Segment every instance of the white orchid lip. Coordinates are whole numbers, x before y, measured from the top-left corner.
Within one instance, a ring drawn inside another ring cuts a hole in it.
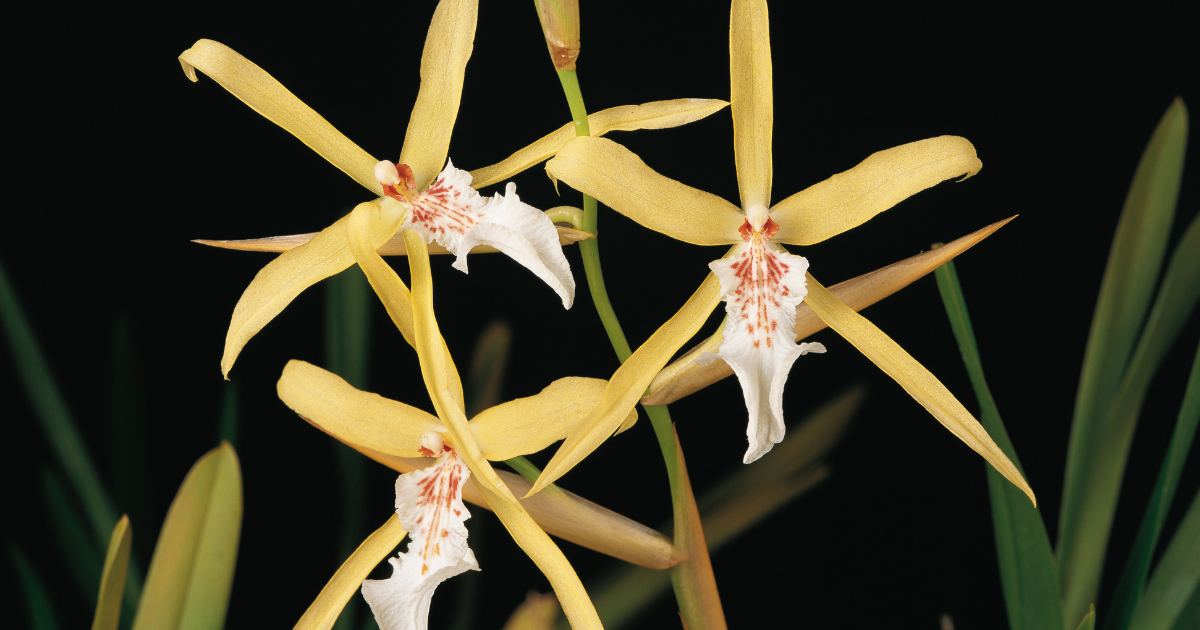
[[[467,273],[466,255],[474,246],[485,245],[498,249],[531,271],[558,293],[565,308],[570,308],[574,300],[575,284],[570,268],[562,251],[557,229],[544,213],[520,201],[514,183],[509,183],[503,195],[497,193],[492,198],[482,197],[472,186],[471,173],[455,168],[449,159],[446,167],[425,191],[414,191],[414,174],[407,165],[381,161],[374,169],[386,196],[409,207],[408,215],[400,229],[415,229],[426,243],[435,242],[456,255],[455,268]]]
[[[396,510],[401,526],[408,531],[410,539],[406,552],[388,560],[393,568],[392,576],[385,580],[363,580],[362,592],[382,630],[427,630],[431,598],[437,586],[444,580],[469,570],[479,570],[478,564],[467,543],[467,532],[464,521],[471,516],[462,503],[462,488],[471,473],[457,452],[434,431],[422,435],[422,450],[438,447],[438,460],[433,466],[401,475],[396,482]]]
[[[770,244],[770,238],[780,229],[761,206],[752,206],[739,230],[743,241],[730,256],[709,264],[720,281],[728,317],[723,332],[723,339],[717,354],[707,353],[697,358],[697,363],[706,364],[719,357],[728,363],[739,379],[749,414],[747,433],[749,446],[743,461],[749,463],[759,458],[784,438],[785,428],[782,409],[782,392],[792,365],[799,356],[811,352],[825,352],[824,346],[818,343],[797,344],[794,338],[795,310],[807,293],[805,275],[809,261]]]

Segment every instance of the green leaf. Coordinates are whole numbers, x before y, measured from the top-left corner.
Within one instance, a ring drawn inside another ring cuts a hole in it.
[[[985,466],[992,508],[995,539],[1010,628],[1014,630],[1061,630],[1064,626],[1064,617],[1059,596],[1057,567],[1043,520],[1038,509],[1034,507],[1022,491],[1009,482],[991,466]],[[988,387],[966,304],[953,262],[948,262],[935,271],[936,280],[973,388],[981,408],[980,421],[988,433],[1024,476],[1023,470]]]
[[[1090,610],[1084,617],[1078,626],[1076,630],[1094,630],[1095,626],[1095,609],[1094,605],[1090,605]]]
[[[123,516],[118,522],[112,534],[106,556],[99,589],[98,600],[91,630],[116,630],[119,622],[127,571],[129,564],[132,536],[129,520],[127,516]]]
[[[1111,461],[1115,454],[1102,451],[1108,436],[1106,422],[1132,354],[1161,266],[1178,196],[1187,135],[1187,113],[1181,100],[1176,99],[1159,123],[1139,163],[1115,235],[1090,332],[1077,398],[1069,446],[1062,512],[1060,520],[1058,557],[1065,619],[1081,618],[1096,596],[1124,461]]]
[[[50,512],[52,527],[58,540],[63,559],[82,596],[89,606],[96,606],[96,585],[100,582],[103,563],[102,551],[91,536],[80,517],[68,498],[66,492],[58,478],[47,470],[43,476],[44,493]]]
[[[500,397],[511,341],[511,331],[507,324],[500,320],[489,324],[478,340],[468,374],[466,386],[467,406],[467,415],[471,417],[500,403]]]
[[[235,567],[242,512],[242,492],[241,475],[236,453],[228,443],[224,443],[199,459],[187,475],[170,507],[159,535],[133,626],[134,630],[218,630],[223,627]]]
[[[2,265],[0,265],[0,315],[22,383],[30,399],[49,441],[78,496],[82,500],[96,546],[101,548],[106,545],[109,534],[117,519],[116,511],[100,483],[100,478],[71,417]]]
[[[59,626],[54,613],[54,607],[44,586],[23,554],[15,547],[10,547],[10,551],[25,598],[32,630],[58,630]]]
[[[232,446],[236,444],[238,428],[237,386],[236,382],[226,382],[219,421],[218,440],[222,442],[229,442]]]
[[[1167,547],[1134,613],[1130,627],[1140,630],[1170,630],[1178,626],[1184,619],[1196,617],[1200,612],[1196,601],[1200,584],[1200,493],[1197,493],[1173,538]],[[1195,625],[1185,625],[1186,629]]]
[[[110,465],[112,473],[112,491],[115,504],[135,519],[146,517],[152,513],[149,507],[147,482],[152,478],[147,472],[142,419],[141,396],[138,377],[138,368],[128,318],[121,316],[114,325],[112,349],[112,363],[109,374],[113,424],[110,436]]]
[[[1197,348],[1184,399],[1169,446],[1148,506],[1119,583],[1105,623],[1105,628],[1123,630],[1128,628],[1144,587],[1152,556],[1177,487],[1178,481],[1195,435],[1200,417],[1200,348]]]

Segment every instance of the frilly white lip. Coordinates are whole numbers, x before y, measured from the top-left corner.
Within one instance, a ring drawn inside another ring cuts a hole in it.
[[[442,452],[433,466],[401,475],[396,482],[396,511],[401,524],[409,533],[409,543],[406,551],[388,562],[393,566],[392,576],[385,580],[363,580],[362,593],[369,604],[381,630],[427,630],[430,605],[434,590],[442,581],[469,570],[479,570],[479,566],[467,543],[467,532],[464,522],[470,515],[462,501],[461,490],[471,472],[453,448],[444,444],[438,434],[433,433],[422,437],[423,447],[438,446]]]
[[[572,307],[575,291],[575,282],[569,265],[562,251],[558,233],[552,221],[542,212],[522,202],[516,193],[516,184],[508,183],[504,194],[497,193],[491,198],[484,197],[471,187],[472,177],[469,172],[457,169],[449,159],[446,166],[428,189],[409,198],[410,211],[401,229],[415,229],[427,242],[435,242],[457,256],[453,266],[464,273],[468,272],[466,255],[475,246],[486,245],[497,249],[528,269],[549,285],[560,296],[564,309]],[[381,184],[399,183],[402,179],[393,172],[384,172],[388,180],[380,179]],[[383,167],[377,167],[377,171],[390,171]],[[379,165],[392,165],[382,161]]]
[[[708,265],[720,281],[728,316],[723,331],[723,339],[717,353],[704,353],[695,361],[703,366],[719,357],[729,364],[740,382],[749,415],[747,430],[749,447],[742,461],[747,464],[755,461],[783,439],[785,431],[782,406],[782,393],[790,370],[796,359],[803,354],[826,352],[821,343],[796,344],[793,334],[796,308],[807,294],[805,274],[808,267],[808,260],[769,245],[767,236],[751,227],[747,219],[747,240],[731,255]]]

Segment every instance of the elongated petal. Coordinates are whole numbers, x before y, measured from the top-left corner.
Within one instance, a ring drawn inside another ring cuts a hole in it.
[[[352,213],[345,229],[352,255],[380,299],[394,324],[410,346],[415,346],[412,319],[412,304],[409,290],[392,267],[385,263],[375,249],[376,244],[372,242],[371,213]]]
[[[503,196],[498,193],[490,199],[480,196],[470,185],[470,174],[455,167],[449,162],[432,186],[414,198],[409,216],[402,229],[414,229],[428,242],[436,242],[457,256],[453,267],[467,273],[467,253],[477,245],[487,245],[498,249],[531,271],[558,293],[565,308],[570,308],[574,299],[575,284],[570,268],[562,252],[555,226],[546,214],[520,201],[513,183],[509,183]]]
[[[988,226],[940,247],[835,285],[828,290],[853,310],[859,311],[907,286],[968,249],[1011,221],[1013,217]],[[723,360],[701,365],[695,361],[702,354],[716,351],[723,337],[719,329],[714,335],[689,351],[663,369],[652,381],[648,393],[640,402],[645,405],[657,405],[668,404],[693,393],[733,374],[733,370]],[[826,324],[806,304],[802,303],[796,309],[795,339],[803,339],[825,328]]]
[[[260,270],[242,296],[235,308],[227,335],[222,362],[222,371],[226,378],[238,355],[247,342],[306,288],[349,267],[354,261],[345,232],[350,214],[320,233],[305,245],[284,253]],[[374,203],[363,203],[356,207],[354,212],[369,213],[371,244],[382,244],[388,240],[405,217],[399,204],[385,203],[382,207]]]
[[[444,345],[432,308],[432,285],[424,243],[414,231],[404,231],[413,285],[414,321],[423,376],[442,420],[455,446],[476,480],[476,485],[514,539],[546,576],[554,589],[573,628],[602,628],[599,618],[578,577],[563,554],[531,517],[481,454],[466,419],[460,401],[456,407],[445,392],[451,388],[446,379],[448,355],[436,351]]]
[[[261,68],[225,45],[203,38],[178,57],[189,80],[197,81],[195,70],[199,69],[257,112],[287,131],[376,195],[382,195],[382,189],[374,175],[374,166],[378,161],[346,137]]]
[[[747,244],[738,247],[733,255],[709,264],[721,283],[721,297],[726,303],[727,316],[719,351],[714,354],[704,354],[696,359],[697,363],[708,363],[720,358],[732,367],[741,385],[749,414],[747,433],[749,444],[742,463],[754,462],[783,439],[786,426],[783,419],[782,394],[790,369],[798,357],[809,352],[825,352],[825,347],[817,343],[795,344],[793,333],[796,308],[806,295],[805,278],[808,262],[805,258],[769,248],[763,238],[756,234]]]
[[[773,240],[782,243],[805,245],[819,242],[857,226],[914,194],[948,179],[962,175],[964,180],[980,171],[982,165],[972,144],[964,138],[953,136],[943,136],[907,144],[873,154],[853,168],[812,186],[780,202],[770,212],[771,218],[781,226]]]
[[[999,472],[1029,496],[1036,506],[1036,500],[1032,490],[1012,463],[981,426],[952,394],[926,369],[879,329],[834,296],[810,275],[806,277],[809,291],[805,301],[819,317],[898,383],[952,433],[987,460]]]
[[[742,240],[737,230],[746,219],[735,206],[714,195],[688,186],[659,174],[650,168],[636,155],[617,143],[602,138],[580,137],[569,142],[545,167],[550,175],[591,196],[644,226],[676,239],[699,245],[731,244]]]
[[[363,580],[362,593],[372,610],[380,630],[427,630],[431,600],[435,589],[442,581],[469,570],[479,570],[479,566],[467,543],[467,532],[464,521],[471,516],[462,503],[462,487],[471,474],[455,450],[447,445],[434,466],[401,475],[396,482],[396,513],[402,526],[409,531],[410,541],[406,550],[397,557],[388,559],[394,571],[388,580]]]
[[[529,494],[537,493],[567,472],[614,434],[642,396],[652,379],[681,346],[697,332],[720,300],[720,284],[715,275],[710,273],[698,289],[678,312],[662,326],[619,367],[605,389],[601,402],[577,426],[568,436],[532,487]]]
[[[459,107],[466,65],[472,52],[477,18],[477,0],[442,0],[435,11],[426,39],[421,64],[421,86],[409,121],[399,162],[408,165],[414,173],[416,189],[423,190],[428,187],[447,160],[449,143]]]
[[[319,233],[310,233],[253,239],[231,240],[218,240],[196,239],[191,242],[219,248],[243,251],[253,251],[281,253],[295,248],[308,242]],[[556,226],[560,245],[567,246],[594,236],[584,231],[562,226]],[[406,255],[407,251],[401,235],[397,232],[392,238],[378,248],[377,252],[383,256]],[[479,245],[472,248],[469,253],[477,254],[484,253],[499,253],[496,248]],[[428,250],[430,255],[442,255],[451,253],[444,248],[436,244],[428,244]]]
[[[569,377],[557,380],[536,395],[507,402],[487,409],[469,422],[482,454],[489,460],[500,461],[539,451],[565,437],[601,400],[607,381],[580,377]],[[636,409],[632,409],[624,424],[631,425],[637,416]]]
[[[348,601],[360,588],[363,581],[377,565],[397,547],[406,535],[406,531],[400,524],[397,515],[393,513],[386,523],[374,532],[347,558],[297,623],[294,630],[330,630]]]
[[[772,183],[773,82],[767,6],[765,0],[734,0],[731,7],[730,42],[731,107],[734,124],[734,139],[735,161],[743,210],[756,206],[769,207]]]
[[[303,361],[293,360],[287,364],[277,385],[278,395],[285,404],[309,422],[343,442],[368,448],[397,457],[421,457],[421,436],[429,431],[444,432],[445,428],[437,418],[428,413],[405,404],[371,393],[358,390],[337,375]]]
[[[712,99],[676,99],[606,109],[587,116],[591,136],[598,137],[610,131],[671,128],[701,119],[727,106],[728,102]],[[568,123],[496,164],[472,171],[473,186],[479,188],[506,180],[538,163],[550,158],[569,141],[577,136],[574,123]]]

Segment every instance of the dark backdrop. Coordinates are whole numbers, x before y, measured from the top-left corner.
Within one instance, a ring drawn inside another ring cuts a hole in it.
[[[256,62],[371,154],[395,160],[417,89],[420,53],[433,3],[425,1],[310,8],[301,2],[264,7],[167,4],[139,11],[99,3],[73,10],[27,9],[6,19],[6,206],[0,253],[106,482],[115,464],[110,435],[113,327],[128,321],[138,364],[149,502],[132,516],[137,549],[145,563],[166,507],[191,463],[215,443],[223,382],[217,365],[235,300],[269,255],[212,250],[187,242],[193,238],[242,238],[315,231],[367,198],[358,185],[207,79],[187,82],[174,58],[200,37],[222,41]],[[775,101],[775,200],[849,168],[874,151],[945,133],[970,138],[985,165],[978,177],[919,194],[860,228],[802,251],[826,285],[875,269],[1014,214],[1022,216],[957,262],[994,393],[1054,537],[1072,406],[1090,318],[1118,214],[1140,153],[1173,97],[1200,104],[1192,34],[1174,6],[1077,11],[954,3],[914,8],[775,2],[771,8]],[[932,627],[948,612],[961,628],[1005,628],[982,462],[842,339],[827,331],[816,336],[830,352],[797,362],[783,404],[792,421],[845,387],[865,383],[870,397],[832,458],[830,479],[713,557],[727,615],[734,628],[779,621],[811,627]],[[278,402],[273,383],[291,357],[323,364],[322,288],[308,291],[249,344],[233,372],[241,417],[237,446],[245,478],[245,518],[229,627],[284,627],[294,623],[334,569],[339,502],[330,441]],[[590,110],[678,97],[728,98],[728,3],[585,2],[579,74]],[[585,289],[567,313],[552,292],[507,258],[476,256],[467,277],[435,260],[436,306],[451,351],[464,366],[482,326],[500,318],[511,325],[515,344],[504,399],[532,394],[562,375],[607,377],[617,366]],[[465,169],[493,163],[569,120],[531,3],[484,1],[450,156]],[[604,210],[602,252],[609,288],[631,342],[640,343],[687,299],[720,251],[675,242]],[[4,542],[26,549],[46,579],[69,585],[40,489],[41,469],[56,465],[7,357],[0,364],[7,441]],[[651,526],[669,518],[667,485],[648,422],[607,443],[561,484]],[[661,172],[736,202],[731,120],[726,110],[682,129],[613,135]],[[1120,567],[1171,429],[1200,329],[1193,318],[1151,394],[1137,435],[1110,555]],[[732,378],[671,407],[698,492],[740,466],[747,414]],[[866,311],[869,317],[941,378],[972,410],[976,407],[931,277]],[[548,586],[491,515],[477,508],[484,592],[478,627],[498,627],[528,589]],[[370,389],[429,409],[413,355],[375,307]],[[539,208],[579,201],[565,186],[561,200],[538,167],[515,178],[523,199]],[[392,472],[370,464],[367,527],[383,523],[392,506]],[[1188,162],[1172,244],[1196,212],[1200,175]],[[68,585],[54,592],[66,624],[86,624],[91,613]],[[584,577],[609,566],[606,558],[564,542],[564,551]],[[434,628],[447,623],[457,587],[450,582],[435,601]],[[668,597],[641,627],[670,627],[676,620]],[[1177,496],[1186,505],[1200,482],[1193,460]],[[579,255],[566,253],[583,287]]]

